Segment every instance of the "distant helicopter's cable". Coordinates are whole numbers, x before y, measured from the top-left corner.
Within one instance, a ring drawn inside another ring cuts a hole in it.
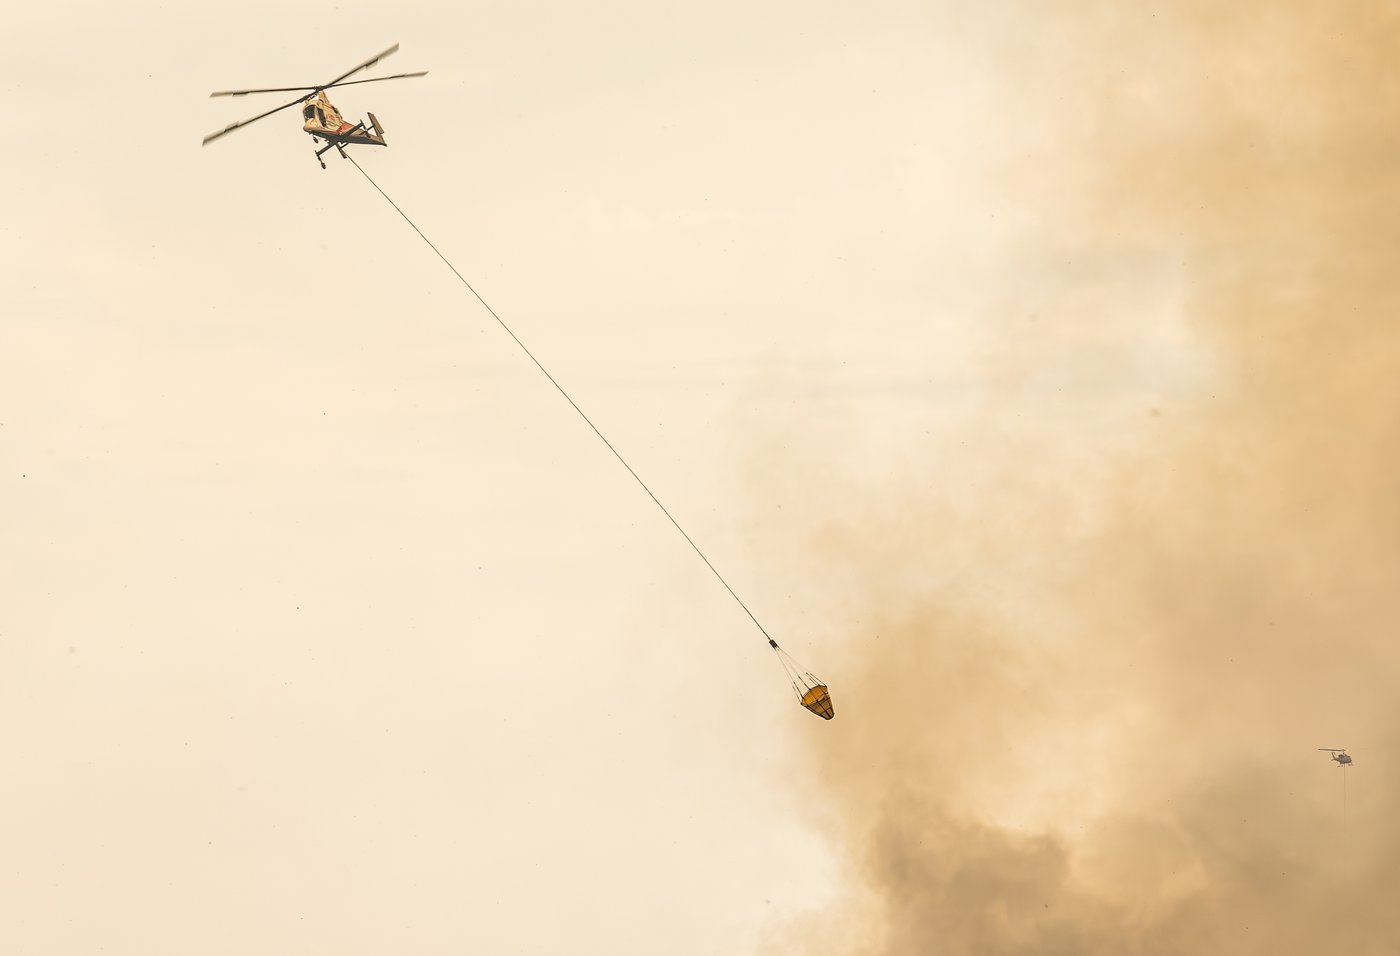
[[[410,218],[359,165],[350,154],[344,153],[366,179],[451,270],[459,280],[478,300],[577,412],[667,517],[753,622],[776,651],[778,645],[742,600],[691,538],[640,477],[542,364],[457,269]]]

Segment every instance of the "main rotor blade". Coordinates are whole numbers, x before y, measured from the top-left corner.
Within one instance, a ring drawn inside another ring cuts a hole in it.
[[[398,50],[400,44],[396,43],[389,48],[318,88],[323,89],[339,84],[341,81],[358,72],[374,65],[382,59],[392,54]]]
[[[277,88],[249,89],[229,91],[219,91],[211,93],[210,97],[230,96],[235,97],[258,93],[303,91],[314,92],[320,87],[310,86],[305,87]]]
[[[236,129],[250,124],[260,119],[282,110],[301,103],[305,97],[300,97],[288,103],[248,119],[231,124],[223,129],[207,136],[203,140],[203,145],[221,137]]]
[[[383,77],[329,84],[325,86],[312,86],[300,87],[248,89],[227,91],[217,91],[210,94],[211,98],[224,96],[237,97],[260,93],[304,91],[309,93],[313,93],[326,89],[347,85],[352,85],[401,78],[419,77],[427,75],[428,71],[422,71]]]
[[[406,78],[419,77],[427,75],[428,71],[420,71],[422,72],[407,73],[384,77],[359,80],[337,83],[333,83],[319,89],[327,89],[339,87],[347,85],[354,85],[372,82],[376,82],[401,78]]]

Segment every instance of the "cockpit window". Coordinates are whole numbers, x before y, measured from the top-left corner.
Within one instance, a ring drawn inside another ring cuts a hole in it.
[[[311,105],[307,105],[303,110],[303,115],[304,119],[309,120],[313,119],[315,114],[315,108]]]

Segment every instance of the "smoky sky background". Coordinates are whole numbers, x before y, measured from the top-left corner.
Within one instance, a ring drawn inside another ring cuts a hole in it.
[[[1040,210],[1045,196],[1075,196],[1027,237],[1043,254],[1061,256],[1065,271],[1028,289],[1019,275],[985,305],[1043,358],[1042,329],[1062,329],[1131,279],[1132,266],[1173,275],[1176,308],[1211,374],[1193,394],[1160,401],[1114,396],[1116,412],[1136,420],[1136,436],[1115,452],[1105,433],[1082,426],[1068,380],[1043,397],[1054,368],[1016,352],[984,371],[993,384],[977,414],[916,458],[923,470],[900,469],[855,520],[830,526],[814,552],[833,577],[845,573],[865,595],[846,605],[870,637],[837,653],[843,720],[804,756],[832,799],[814,818],[843,848],[856,893],[820,927],[854,953],[1388,953],[1400,942],[1393,900],[1400,837],[1386,809],[1394,799],[1397,533],[1396,474],[1396,75],[1387,61],[1398,23],[1393,5],[1162,5],[1137,15],[1076,6],[1057,29],[1007,42],[1020,104],[1056,139],[1010,185]],[[1359,747],[1347,794],[1311,747]],[[1112,309],[1152,310],[1154,297],[1144,287],[1113,302]]]
[[[43,6],[19,12],[1,79],[7,114],[0,416],[0,858],[0,934],[23,953],[461,952],[760,953],[1390,953],[1400,946],[1395,822],[1397,545],[1394,272],[1398,6],[1386,3],[1049,3],[950,4],[472,5]],[[320,170],[291,110],[200,149],[197,138],[260,109],[261,100],[206,100],[209,90],[320,81],[398,40],[378,74],[429,68],[428,78],[340,90],[342,113],[379,116],[392,146],[356,156],[525,340],[674,513],[778,640],[831,685],[838,717],[825,723],[800,710],[747,618],[562,399],[347,162]],[[1343,776],[1316,747],[1350,747],[1358,763]]]

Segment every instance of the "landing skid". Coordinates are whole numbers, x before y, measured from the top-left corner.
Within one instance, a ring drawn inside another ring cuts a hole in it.
[[[344,143],[336,141],[334,142],[328,141],[326,146],[316,150],[315,155],[323,170],[328,168],[321,156],[333,148],[337,150],[343,159],[349,158],[344,149]],[[357,132],[366,129],[362,120],[350,130],[343,135],[348,137]],[[313,136],[315,142],[321,141]]]
[[[326,146],[316,151],[315,155],[323,170],[327,168],[326,164],[321,156],[333,148],[337,150],[343,159],[349,159],[341,143],[331,143]]]

